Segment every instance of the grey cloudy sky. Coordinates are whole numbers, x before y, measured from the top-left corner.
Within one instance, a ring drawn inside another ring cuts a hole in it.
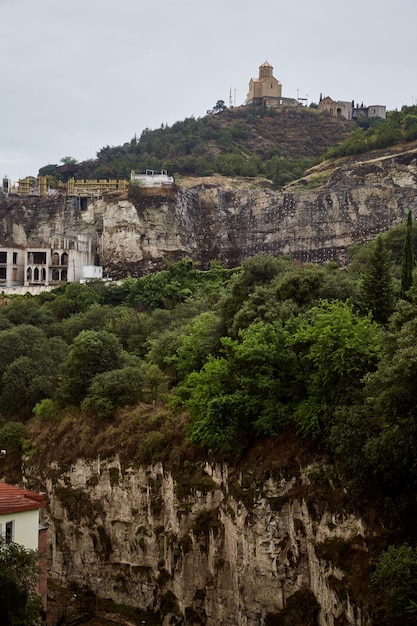
[[[415,52],[416,0],[352,0],[337,4],[332,0],[213,0],[204,3],[195,0],[0,0],[0,57],[2,65],[0,100],[0,176],[7,174],[13,181],[27,175],[37,175],[39,168],[67,156],[82,160],[95,157],[97,150],[106,145],[121,145],[146,128],[152,129],[192,116],[201,117],[221,98],[228,104],[230,92],[237,106],[245,103],[250,77],[258,77],[258,66],[267,59],[274,66],[274,76],[282,82],[284,97],[307,97],[309,102],[317,102],[321,93],[335,99],[386,105],[389,110],[417,103]]]

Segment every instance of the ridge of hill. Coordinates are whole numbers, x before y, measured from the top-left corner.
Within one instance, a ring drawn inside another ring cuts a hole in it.
[[[44,175],[97,179],[104,178],[129,178],[131,170],[139,171],[147,169],[166,170],[173,174],[204,176],[215,174],[226,176],[262,176],[274,180],[279,169],[279,179],[275,181],[278,187],[299,176],[329,148],[348,138],[356,126],[355,122],[334,118],[315,109],[302,107],[298,109],[287,108],[269,109],[241,106],[197,119],[192,117],[155,130],[145,129],[139,138],[135,138],[121,146],[106,146],[97,152],[96,158],[88,160],[70,167],[66,166],[49,165],[40,169],[39,174]]]

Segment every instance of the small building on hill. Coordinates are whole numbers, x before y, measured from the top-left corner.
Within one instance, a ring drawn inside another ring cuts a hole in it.
[[[378,105],[364,106],[362,103],[359,107],[358,103],[356,106],[353,106],[352,113],[352,119],[358,119],[359,117],[374,118],[386,119],[386,107],[383,105]]]
[[[343,118],[348,120],[352,120],[352,102],[344,101],[334,101],[331,97],[327,96],[324,98],[320,98],[318,106],[319,110],[324,111],[328,113],[333,117]]]
[[[131,173],[131,183],[146,187],[155,187],[172,186],[174,183],[174,178],[171,176],[169,176],[166,170],[156,171],[148,169],[143,173],[137,173],[132,170]]]

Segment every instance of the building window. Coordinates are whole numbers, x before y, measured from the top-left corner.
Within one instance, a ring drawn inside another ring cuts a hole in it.
[[[14,520],[5,523],[5,538],[6,542],[13,542],[14,540]]]
[[[7,263],[7,252],[5,251],[0,251],[0,263]]]
[[[6,267],[0,267],[0,281],[6,280]]]
[[[13,264],[17,264],[17,252],[13,252]]]
[[[46,252],[36,251],[32,251],[34,252],[28,252],[28,263],[31,264],[36,264],[40,265],[42,264],[46,264]]]

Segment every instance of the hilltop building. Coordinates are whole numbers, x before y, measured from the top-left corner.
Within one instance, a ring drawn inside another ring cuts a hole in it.
[[[259,78],[251,78],[249,85],[249,92],[247,96],[246,104],[257,106],[261,105],[267,107],[276,108],[282,106],[299,106],[298,100],[291,98],[286,98],[282,97],[282,83],[273,76],[273,66],[266,61],[259,67]]]
[[[357,119],[361,117],[386,119],[386,107],[383,105],[364,106],[363,104],[355,106],[353,100],[352,102],[346,101],[336,101],[327,95],[325,98],[320,97],[320,100],[318,106],[319,110],[329,113],[334,117],[340,117],[348,120]]]
[[[146,187],[155,187],[172,186],[174,183],[174,178],[171,176],[169,176],[166,170],[162,170],[159,172],[153,170],[147,169],[144,174],[138,173],[132,170],[131,173],[131,182],[138,185]]]
[[[377,105],[365,106],[362,104],[359,106],[358,104],[352,108],[352,118],[356,119],[360,117],[373,118],[377,118],[386,119],[386,107],[382,105]]]
[[[352,119],[352,102],[344,101],[336,101],[327,95],[324,99],[320,97],[320,100],[318,106],[319,110],[327,112],[331,114],[331,116],[345,119],[350,120]]]

